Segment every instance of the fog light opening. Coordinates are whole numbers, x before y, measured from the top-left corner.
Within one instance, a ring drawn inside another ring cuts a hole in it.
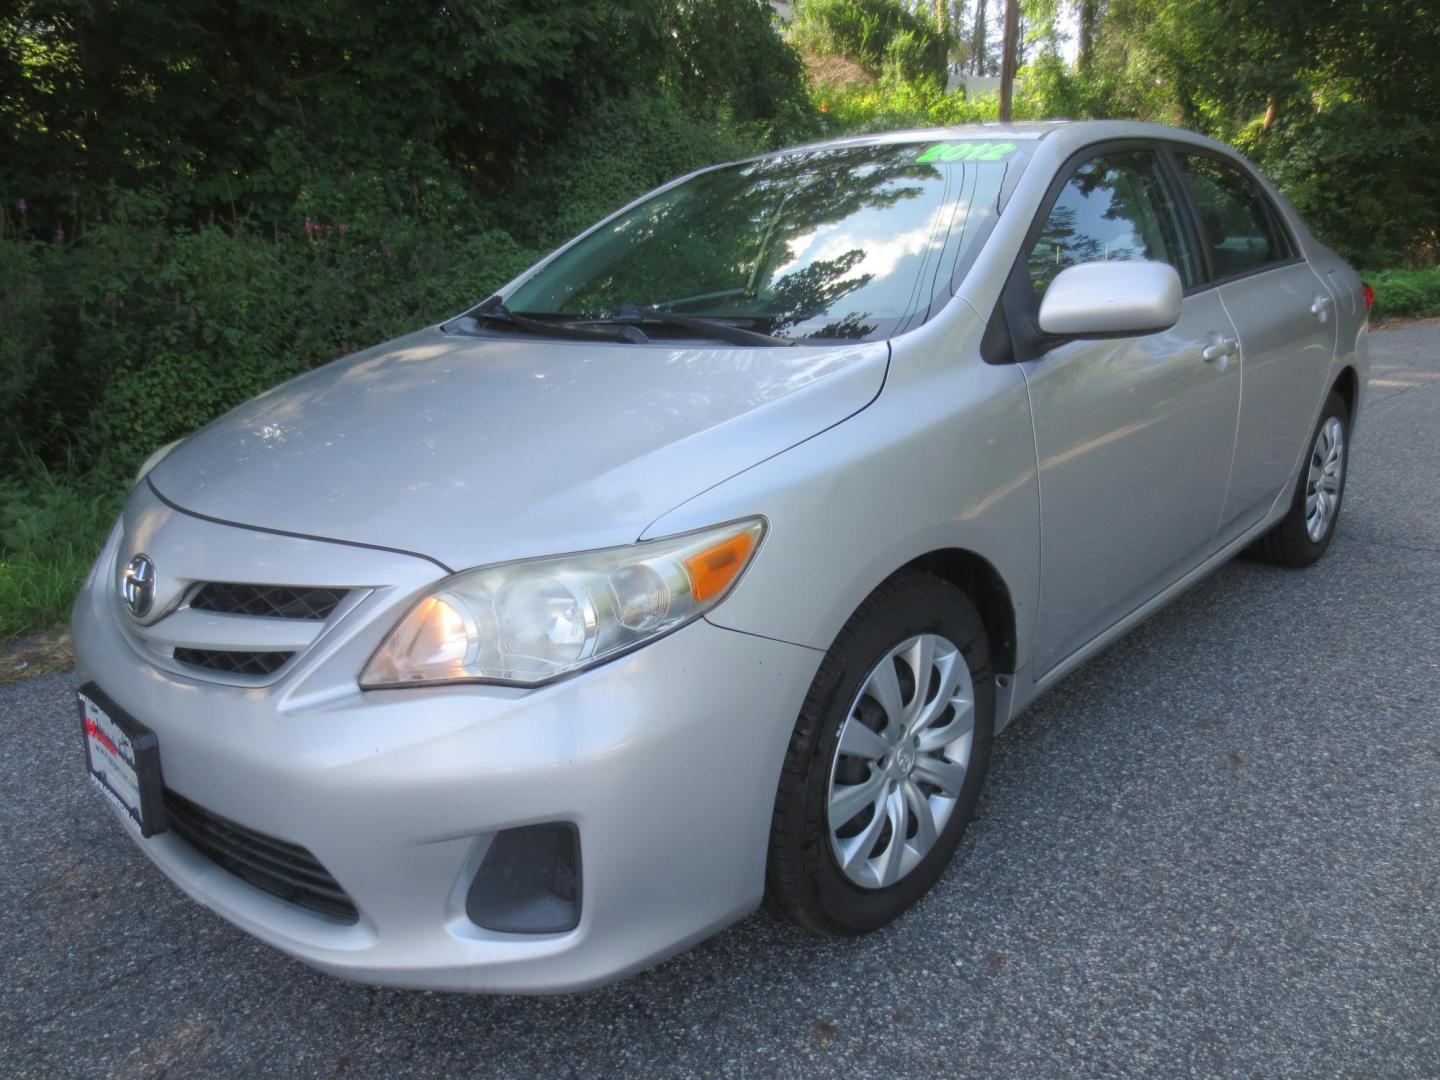
[[[581,896],[580,860],[578,830],[571,823],[549,823],[502,830],[496,834],[469,889],[466,900],[466,915],[474,924],[489,930],[513,933],[557,933],[572,930],[579,924]]]

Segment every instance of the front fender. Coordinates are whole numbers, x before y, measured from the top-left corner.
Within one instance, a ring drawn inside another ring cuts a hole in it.
[[[647,539],[759,513],[771,524],[760,553],[735,592],[708,617],[718,625],[819,649],[827,649],[864,597],[899,568],[931,551],[959,548],[984,556],[1004,578],[1016,609],[1016,669],[1024,666],[1033,632],[1039,572],[1039,500],[1032,426],[1023,378],[1017,367],[986,365],[979,357],[980,322],[968,307],[956,302],[968,319],[940,319],[896,341],[886,385],[872,406],[814,437],[735,476],[663,515],[646,530]]]

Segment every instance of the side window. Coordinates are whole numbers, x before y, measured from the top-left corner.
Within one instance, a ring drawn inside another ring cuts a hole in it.
[[[1152,261],[1169,263],[1177,270],[1186,288],[1196,283],[1195,267],[1181,228],[1175,202],[1156,154],[1150,151],[1125,151],[1101,155],[1081,165],[1061,190],[1028,257],[1028,267],[1037,296],[1042,296],[1055,276],[1073,264],[1102,260]]]
[[[1224,278],[1285,258],[1286,251],[1278,239],[1261,194],[1249,176],[1233,165],[1208,155],[1177,154],[1178,160],[1198,216],[1203,242],[1210,254],[1216,278]]]

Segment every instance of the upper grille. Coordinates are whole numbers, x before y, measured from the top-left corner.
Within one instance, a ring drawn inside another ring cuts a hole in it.
[[[188,665],[226,673],[255,676],[269,675],[277,670],[293,657],[294,652],[268,652],[212,650],[178,647],[173,652],[174,660]]]
[[[311,852],[301,846],[260,833],[208,811],[167,788],[163,793],[167,824],[202,855],[261,890],[328,917],[348,923],[358,922],[358,912],[351,898]]]
[[[262,617],[324,621],[330,617],[348,591],[341,589],[296,587],[210,582],[203,585],[190,600],[190,608],[219,612]]]

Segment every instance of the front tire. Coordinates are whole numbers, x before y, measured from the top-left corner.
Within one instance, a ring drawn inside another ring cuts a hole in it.
[[[994,679],[985,627],[969,598],[955,586],[930,574],[906,571],[878,587],[851,617],[822,662],[792,734],[775,802],[767,871],[767,899],[772,908],[807,929],[824,935],[856,935],[883,927],[913,905],[941,876],[971,819],[988,764],[994,726]]]
[[[1288,513],[1275,527],[1252,545],[1249,553],[1262,560],[1277,565],[1300,568],[1313,564],[1325,553],[1333,537],[1340,513],[1348,464],[1350,417],[1346,402],[1337,392],[1331,391],[1312,436],[1310,454],[1305,460]]]

